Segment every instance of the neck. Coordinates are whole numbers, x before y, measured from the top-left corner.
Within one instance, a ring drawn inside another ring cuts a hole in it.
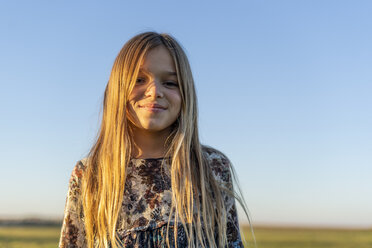
[[[166,129],[161,131],[154,132],[154,131],[141,130],[135,127],[132,127],[133,142],[132,157],[135,158],[159,158],[164,157],[168,148],[166,142],[166,141],[170,134],[170,129]]]

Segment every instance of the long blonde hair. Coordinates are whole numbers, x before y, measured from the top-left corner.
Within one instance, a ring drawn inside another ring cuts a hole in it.
[[[174,38],[167,34],[160,34],[153,32],[147,32],[135,36],[127,42],[116,57],[104,95],[102,121],[96,142],[89,153],[85,171],[82,182],[82,203],[85,225],[86,239],[89,248],[98,247],[111,247],[115,248],[122,245],[116,234],[117,222],[123,199],[127,168],[131,158],[132,140],[130,127],[128,123],[127,107],[128,97],[134,86],[140,67],[141,62],[148,51],[154,47],[161,46],[167,48],[174,61],[182,100],[181,113],[174,126],[173,132],[169,138],[169,148],[165,157],[171,157],[171,175],[172,203],[170,216],[174,215],[174,230],[175,240],[177,240],[177,223],[181,223],[185,230],[191,248],[198,243],[205,247],[224,247],[227,243],[226,233],[227,229],[226,209],[221,195],[221,188],[214,179],[212,171],[202,153],[202,146],[199,142],[197,112],[197,101],[191,69],[186,55],[182,48]],[[229,194],[242,201],[235,193],[227,190]],[[168,233],[170,224],[169,219],[167,231],[167,243],[169,247]],[[217,230],[219,240],[216,242],[214,235]]]

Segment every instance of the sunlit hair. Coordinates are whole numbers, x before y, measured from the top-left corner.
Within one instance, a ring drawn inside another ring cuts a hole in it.
[[[130,162],[133,143],[127,112],[128,98],[135,84],[140,66],[148,51],[158,46],[165,46],[174,60],[182,101],[181,112],[168,139],[168,149],[165,157],[171,157],[171,175],[172,203],[170,216],[174,215],[174,240],[177,240],[177,229],[178,223],[183,224],[191,248],[198,244],[204,247],[226,247],[227,215],[221,192],[225,191],[238,200],[246,211],[244,201],[229,189],[222,188],[214,179],[212,171],[203,155],[202,146],[199,142],[197,112],[197,101],[191,69],[185,53],[177,41],[168,34],[160,34],[152,32],[147,32],[135,36],[127,42],[116,57],[104,95],[102,121],[97,139],[89,154],[82,183],[82,204],[84,216],[86,237],[89,248],[96,247],[117,247],[123,245],[116,235],[117,224],[122,204],[127,173],[127,166]],[[167,227],[166,243],[170,246],[168,235],[171,217]],[[218,241],[215,240],[215,233],[218,233]]]

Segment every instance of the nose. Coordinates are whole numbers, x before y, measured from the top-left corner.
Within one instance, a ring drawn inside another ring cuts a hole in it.
[[[150,97],[159,98],[163,97],[163,93],[160,84],[154,80],[150,83],[149,83],[145,93],[145,96]]]

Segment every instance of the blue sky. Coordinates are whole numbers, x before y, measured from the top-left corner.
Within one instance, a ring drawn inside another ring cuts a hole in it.
[[[161,1],[7,1],[0,2],[0,76],[1,152],[0,199],[0,216],[22,216],[33,215],[62,217],[69,176],[76,161],[85,156],[91,146],[97,131],[103,93],[114,59],[124,43],[135,34],[144,31],[168,32],[177,38],[185,48],[190,60],[197,88],[199,104],[200,134],[202,141],[223,151],[234,164],[254,223],[260,224],[314,225],[352,227],[372,227],[372,81],[372,3],[368,1],[207,1]]]

